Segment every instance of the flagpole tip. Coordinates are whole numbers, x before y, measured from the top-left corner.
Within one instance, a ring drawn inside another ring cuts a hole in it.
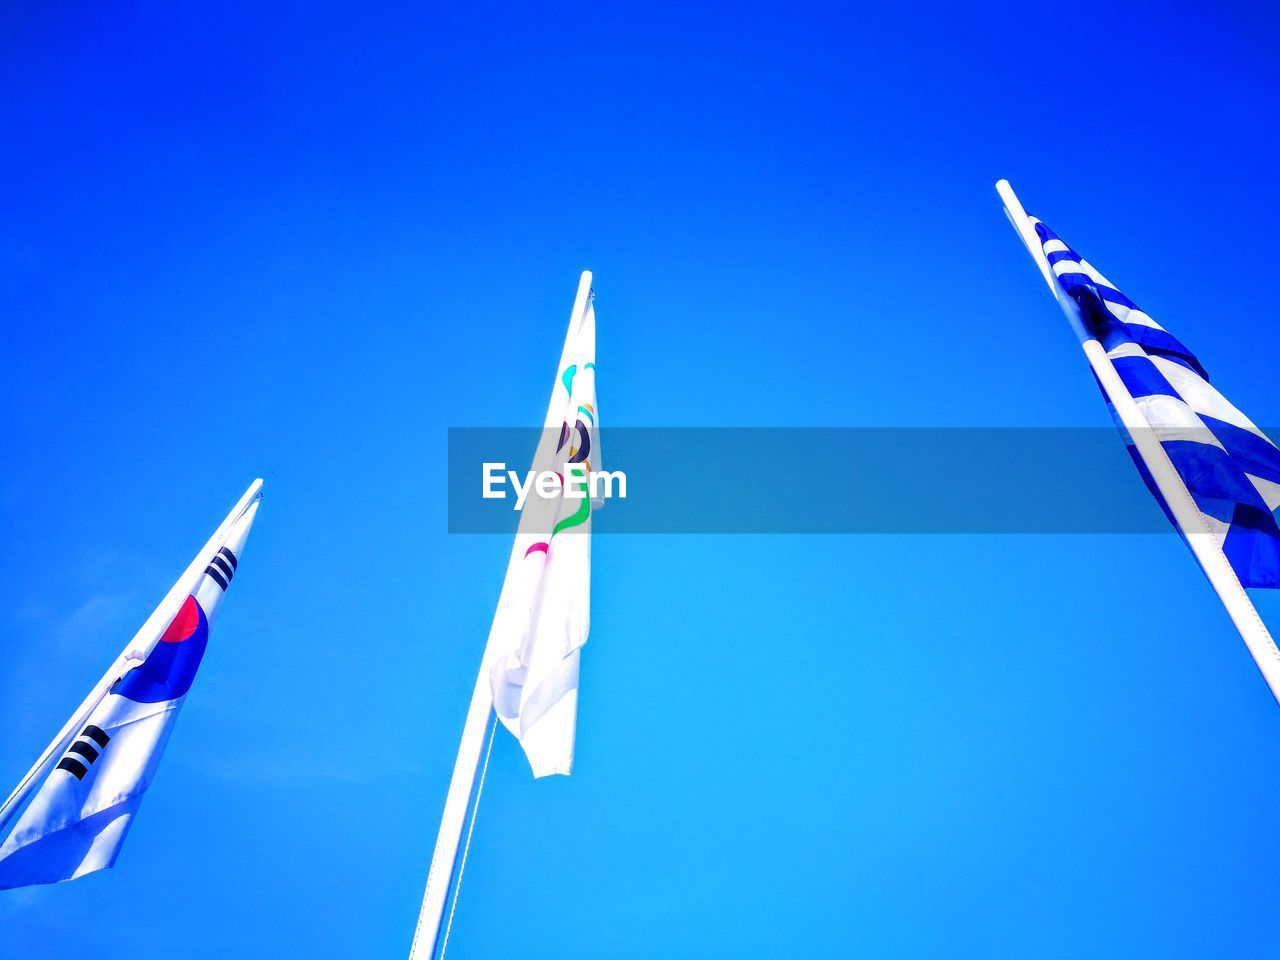
[[[1008,180],[1002,178],[996,182],[996,190],[1004,205],[1006,212],[1017,227],[1021,230],[1020,224],[1028,219],[1026,212]]]

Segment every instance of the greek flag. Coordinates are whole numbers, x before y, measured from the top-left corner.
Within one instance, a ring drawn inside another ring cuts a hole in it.
[[[1208,372],[1193,353],[1114,286],[1043,223],[1029,217],[1059,288],[1076,305],[1086,333],[1099,343],[1191,495],[1210,533],[1218,542],[1243,587],[1280,587],[1280,529],[1275,511],[1280,504],[1280,449],[1250,420],[1210,384]],[[1130,440],[1130,451],[1146,483],[1172,521],[1172,514]]]

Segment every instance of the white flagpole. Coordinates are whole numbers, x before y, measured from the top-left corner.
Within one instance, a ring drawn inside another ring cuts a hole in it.
[[[1102,345],[1087,332],[1075,306],[1058,284],[1032,223],[1007,180],[1001,179],[996,186],[1006,212],[1080,340],[1089,363],[1125,427],[1198,562],[1234,624],[1276,700],[1280,703],[1280,652],[1220,545],[1208,528],[1194,500],[1136,402],[1115,370]]]
[[[190,593],[213,555],[222,544],[232,526],[260,496],[262,480],[256,478],[241,498],[145,622],[52,741],[0,808],[0,837],[4,833],[31,793],[39,784],[81,726],[121,676],[144,660],[186,596]]]
[[[440,935],[443,916],[493,704],[490,669],[494,657],[499,651],[492,649],[492,635],[485,651],[470,703],[434,849],[423,899],[411,947],[410,960],[432,960]],[[592,282],[591,272],[583,271],[570,319],[570,334],[585,309]],[[552,444],[555,440],[552,428],[558,426],[555,403],[556,384],[552,384],[552,398],[539,441],[539,450],[550,435]],[[556,374],[564,369],[571,346],[571,338],[567,336]],[[524,546],[518,537],[515,550]],[[534,464],[542,462],[536,454]]]

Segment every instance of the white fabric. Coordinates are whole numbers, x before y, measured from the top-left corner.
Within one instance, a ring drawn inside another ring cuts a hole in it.
[[[1269,438],[1245,415],[1221,394],[1213,385],[1185,366],[1161,356],[1150,356],[1150,360],[1186,403],[1198,414],[1203,414],[1245,429],[1270,443]]]
[[[79,762],[85,769],[83,779],[56,767],[41,786],[0,849],[0,889],[69,880],[114,864],[143,796],[152,781],[186,695],[143,704],[111,692],[93,710],[83,731],[75,738],[63,756]],[[210,575],[202,575],[193,594],[210,628],[225,591]],[[256,511],[254,503],[228,534],[225,545],[239,557]],[[88,733],[91,724],[110,738],[104,745]],[[74,750],[78,743],[97,754],[92,760]]]
[[[1280,484],[1256,476],[1246,472],[1245,476],[1258,491],[1268,509],[1274,512],[1280,505]]]
[[[542,499],[532,493],[525,505],[490,636],[493,658],[490,670],[495,709],[502,722],[521,742],[535,777],[570,773],[573,765],[580,649],[589,636],[591,500],[560,497]],[[591,296],[571,322],[533,469],[564,472],[566,461],[580,450],[584,430],[590,447],[584,462],[573,466],[573,471],[600,470],[598,416],[595,388],[595,314]],[[555,449],[566,426],[570,434],[562,450]]]

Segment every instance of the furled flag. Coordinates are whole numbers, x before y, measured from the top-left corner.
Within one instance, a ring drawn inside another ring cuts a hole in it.
[[[1275,511],[1280,505],[1280,450],[1209,382],[1209,376],[1199,359],[1041,222],[1031,218],[1042,250],[1062,291],[1076,306],[1087,333],[1101,343],[1112,365],[1193,498],[1205,524],[1220,545],[1243,587],[1280,587],[1280,530]],[[1169,514],[1169,508],[1130,442],[1130,450],[1147,485]]]
[[[156,769],[206,648],[211,623],[236,573],[258,505],[258,480],[166,598],[125,653],[78,712],[4,807],[10,818],[34,789],[34,796],[0,850],[0,889],[64,881],[112,866]],[[35,785],[45,770],[49,774],[37,791]]]
[[[536,777],[571,773],[574,751],[580,650],[589,633],[591,511],[602,503],[588,487],[590,472],[600,470],[599,417],[596,394],[594,293],[587,288],[572,316],[542,434],[534,460],[534,471],[553,471],[560,477],[561,493],[545,499],[533,495],[526,501],[490,635],[492,693],[497,716],[520,741]]]

